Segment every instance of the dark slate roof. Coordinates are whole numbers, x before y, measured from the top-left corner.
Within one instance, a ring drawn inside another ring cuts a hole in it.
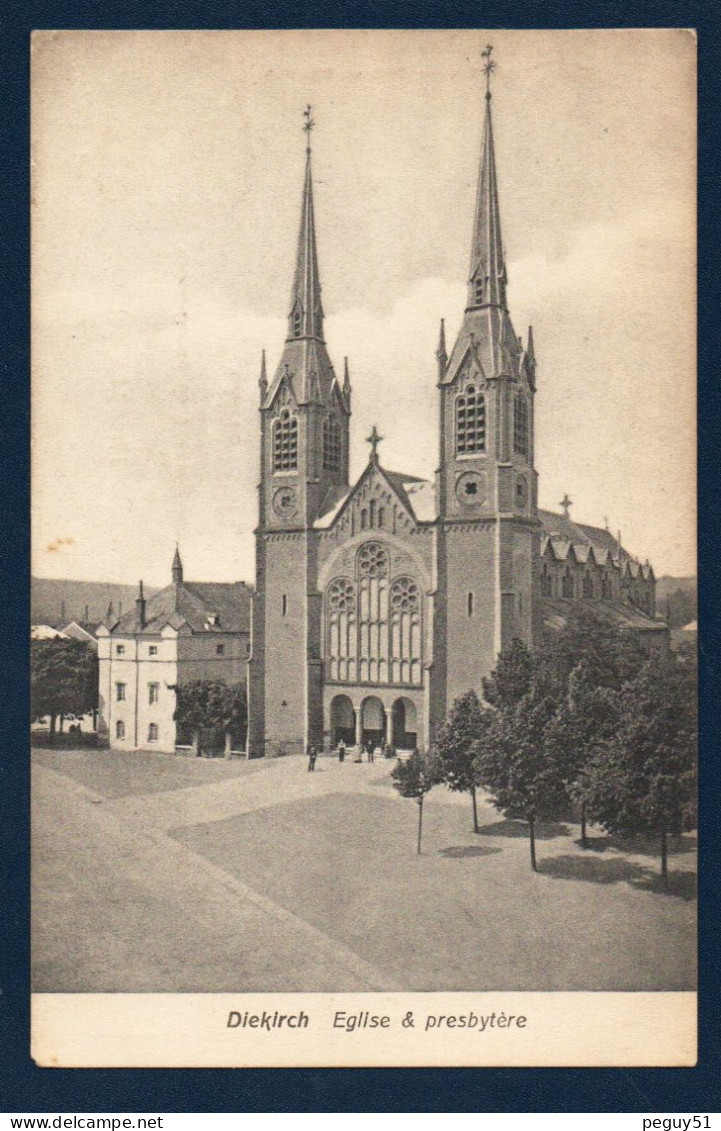
[[[135,607],[120,619],[111,631],[119,635],[141,631],[146,634],[157,634],[167,623],[178,630],[186,624],[193,633],[210,632],[218,633],[239,632],[250,632],[250,605],[252,590],[245,582],[225,583],[183,582],[173,583],[155,594],[146,603],[146,623],[142,631],[137,623],[137,611]],[[218,616],[218,625],[209,625],[208,618],[212,613]]]
[[[544,625],[550,628],[559,629],[564,625],[571,609],[585,608],[614,623],[620,628],[628,628],[642,631],[661,632],[668,631],[665,622],[653,619],[631,605],[618,601],[555,597],[543,597],[541,603]]]

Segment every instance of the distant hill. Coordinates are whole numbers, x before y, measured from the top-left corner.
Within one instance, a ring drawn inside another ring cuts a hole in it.
[[[672,629],[681,628],[697,618],[697,577],[674,577],[665,575],[657,579],[656,592],[656,602],[657,612],[664,616],[668,615],[669,624]]]
[[[97,622],[105,619],[110,602],[117,616],[133,607],[137,594],[137,586],[85,581],[39,578],[31,577],[31,623],[61,628],[71,620]],[[150,597],[158,590],[145,586],[145,596]]]

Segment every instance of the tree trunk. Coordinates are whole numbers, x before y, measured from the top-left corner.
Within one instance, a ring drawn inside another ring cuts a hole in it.
[[[59,717],[60,722],[59,723],[59,729],[61,735],[63,733],[64,721],[65,716],[61,713]]]
[[[536,857],[535,846],[535,818],[532,817],[528,818],[531,865],[533,871],[538,872]]]
[[[421,854],[422,821],[423,813],[423,798],[421,797],[418,802],[419,808],[419,822],[418,827],[417,850],[417,854]]]
[[[586,822],[586,802],[582,800],[581,807],[581,845],[583,849],[587,849]]]
[[[479,830],[478,823],[477,806],[476,787],[472,785],[471,792],[473,810],[473,814],[474,832],[478,834]]]
[[[668,889],[668,880],[667,843],[667,833],[665,827],[661,833],[661,869],[662,885],[664,889]]]
[[[50,741],[54,742],[56,731],[56,715],[53,713],[49,716],[50,720],[49,731]]]
[[[231,757],[232,743],[231,734],[229,731],[225,731],[224,759],[230,759]]]

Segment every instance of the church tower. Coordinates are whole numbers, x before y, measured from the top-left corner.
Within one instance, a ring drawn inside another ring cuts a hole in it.
[[[351,392],[347,364],[342,384],[337,378],[325,344],[314,213],[310,136],[314,124],[309,106],[304,113],[307,142],[300,225],[288,313],[287,338],[272,381],[268,382],[264,353],[259,380],[261,441],[258,526],[256,530],[256,593],[253,604],[252,653],[249,669],[252,709],[248,748],[255,754],[322,740],[322,675],[320,653],[321,600],[316,591],[317,534],[312,524],[348,483],[349,431]]]
[[[472,236],[466,309],[454,347],[447,356],[443,323],[437,354],[440,404],[438,498],[438,593],[434,656],[438,665],[433,698],[439,714],[449,709],[455,697],[472,687],[480,691],[482,678],[493,669],[498,654],[515,636],[530,645],[534,637],[533,578],[538,546],[537,477],[534,467],[534,403],[536,363],[530,327],[525,348],[514,330],[507,305],[507,275],[502,238],[489,80],[495,67],[489,46],[484,52],[486,83],[483,140]]]

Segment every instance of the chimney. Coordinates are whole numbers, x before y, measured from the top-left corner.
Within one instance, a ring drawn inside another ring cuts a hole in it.
[[[118,616],[122,616],[123,606],[123,602],[121,601],[123,600],[119,601]]]
[[[84,610],[84,620],[86,624],[89,623],[90,618],[89,615],[89,605],[85,603]]]
[[[66,622],[66,605],[64,600],[61,601],[60,616],[62,626],[64,626]]]
[[[139,583],[139,592],[138,597],[136,600],[137,620],[139,628],[142,629],[146,626],[146,603],[143,591],[143,583],[141,579]]]

